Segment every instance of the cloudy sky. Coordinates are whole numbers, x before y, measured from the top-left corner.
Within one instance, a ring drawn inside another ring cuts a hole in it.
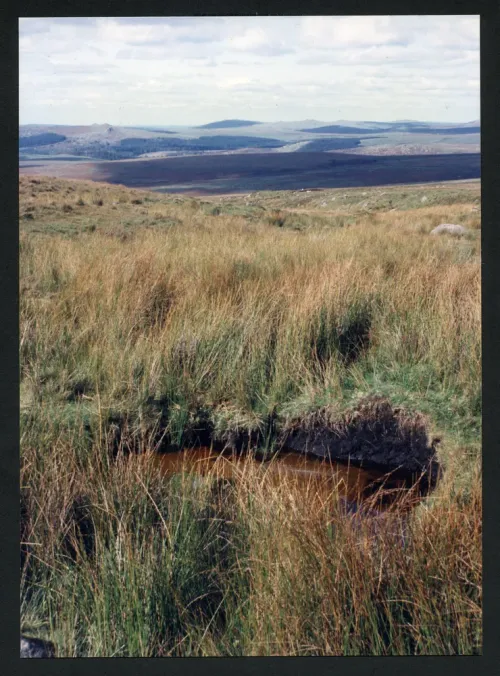
[[[75,124],[108,123],[118,125],[167,125],[200,124],[224,118],[240,118],[264,121],[316,119],[329,122],[342,119],[384,121],[404,119],[453,122],[464,122],[479,119],[479,20],[478,16],[298,17],[74,18],[26,18],[19,21],[20,71],[20,123]]]

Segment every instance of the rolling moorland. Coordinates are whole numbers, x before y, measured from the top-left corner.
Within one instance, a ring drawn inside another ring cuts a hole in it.
[[[317,151],[320,140],[325,151],[343,148],[376,154],[381,150],[385,153],[389,147],[394,155],[457,152],[479,152],[479,121],[462,124],[450,125],[436,123],[405,121],[384,123],[342,121],[332,124],[312,120],[268,123],[240,120],[223,120],[195,127],[123,127],[106,124],[95,124],[87,126],[37,125],[20,125],[20,153],[25,154],[57,156],[66,154],[98,159],[129,159],[157,152],[167,155],[176,153],[187,154],[217,151],[265,150],[272,147],[277,152],[309,151],[314,147]]]
[[[480,173],[479,122],[474,122],[452,126],[440,124],[407,121],[388,123],[341,121],[332,125],[314,121],[263,123],[240,120],[225,120],[196,127],[132,128],[97,124],[88,126],[26,125],[20,127],[19,152],[21,173],[50,175],[55,177],[87,179],[180,193],[201,194],[274,190],[348,187],[479,178]]]
[[[481,504],[480,181],[306,190],[280,190],[199,197],[47,176],[20,175],[21,528],[21,615],[23,631],[54,641],[58,657],[115,656],[480,654],[481,650]],[[432,493],[412,499],[410,490],[380,519],[344,511],[337,490],[318,502],[313,483],[303,494],[288,479],[272,486],[258,467],[241,472],[237,481],[219,481],[216,476],[162,475],[146,453],[190,448],[209,443],[276,456],[290,430],[320,425],[340,437],[371,432],[371,442],[389,450],[403,438],[441,439],[435,447],[441,475]],[[439,223],[459,223],[469,230],[463,238],[428,234]],[[137,160],[106,165],[140,164]]]

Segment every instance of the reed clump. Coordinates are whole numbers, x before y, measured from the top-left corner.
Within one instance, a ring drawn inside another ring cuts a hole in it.
[[[23,619],[44,618],[46,634],[57,643],[59,656],[130,656],[478,654],[481,648],[481,493],[478,475],[465,491],[453,492],[445,481],[431,498],[409,511],[401,504],[374,516],[346,515],[333,486],[328,495],[316,482],[300,487],[284,475],[279,483],[266,481],[266,472],[254,467],[243,469],[232,484],[223,479],[182,474],[166,479],[144,463],[122,461],[113,467],[73,472],[73,486],[65,478],[69,471],[59,454],[37,476],[40,485],[28,496],[28,513],[33,515],[24,532],[30,547],[24,562],[22,588]],[[82,511],[69,528],[50,520],[56,514],[66,514],[83,489],[86,493],[77,502],[92,528],[82,526]]]

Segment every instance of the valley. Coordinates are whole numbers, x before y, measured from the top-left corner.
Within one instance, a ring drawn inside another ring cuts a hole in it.
[[[193,128],[124,128],[107,124],[84,127],[29,125],[20,129],[19,169],[21,174],[40,174],[63,178],[101,181],[165,192],[181,192],[196,194],[242,193],[252,191],[349,187],[475,179],[480,177],[479,127],[467,125],[451,127],[419,123],[351,123],[323,126],[313,121],[267,124],[247,121],[229,120]]]

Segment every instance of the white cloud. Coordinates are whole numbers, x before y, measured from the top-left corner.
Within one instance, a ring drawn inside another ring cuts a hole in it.
[[[479,117],[479,17],[448,16],[296,17],[185,17],[20,19],[20,114],[22,122],[55,122],[81,124],[104,120],[117,124],[199,124],[221,117],[255,117],[264,121],[313,118],[331,121],[338,119],[379,119],[414,118],[450,121],[470,120]],[[56,101],[66,101],[59,111]]]
[[[248,78],[244,77],[238,77],[234,78],[230,78],[219,81],[217,84],[218,87],[224,89],[232,89],[236,87],[240,87],[240,86],[249,84],[251,82]]]
[[[269,42],[268,38],[265,32],[262,28],[249,28],[244,33],[233,38],[229,38],[229,42],[235,50],[250,51],[265,45]]]
[[[121,45],[125,45],[129,43],[134,43],[138,44],[151,40],[154,28],[153,26],[135,25],[125,25],[114,19],[103,18],[98,21],[98,31],[97,35],[98,39],[105,43],[111,43]],[[164,26],[162,31],[168,31],[170,27]]]
[[[353,46],[383,44],[396,40],[397,36],[394,30],[390,25],[391,17],[376,16],[376,17],[365,16],[356,18],[354,22],[351,17],[339,17],[332,21],[325,17],[306,17],[303,22],[301,39],[304,45],[308,47],[329,49],[342,46]]]

